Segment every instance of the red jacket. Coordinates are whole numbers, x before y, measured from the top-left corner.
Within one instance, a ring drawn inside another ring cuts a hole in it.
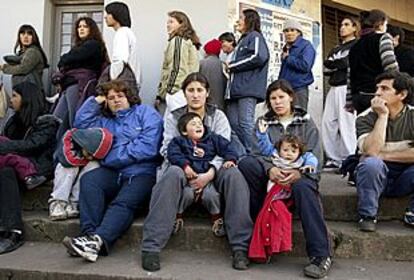
[[[256,221],[249,249],[249,258],[250,258],[257,262],[266,262],[268,258],[273,254],[292,250],[292,215],[288,208],[294,202],[290,199],[281,199],[282,191],[287,192],[290,197],[290,188],[276,184],[275,184],[266,196],[265,201]]]

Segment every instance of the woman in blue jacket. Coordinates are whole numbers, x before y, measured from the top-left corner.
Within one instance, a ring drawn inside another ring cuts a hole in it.
[[[109,248],[133,222],[134,214],[137,209],[149,200],[152,188],[155,183],[156,168],[160,164],[158,153],[160,148],[163,130],[163,124],[161,116],[151,106],[141,105],[140,98],[133,94],[123,81],[115,80],[103,85],[103,95],[88,98],[77,113],[74,125],[78,128],[100,127],[108,129],[114,136],[113,145],[106,158],[101,161],[101,167],[83,175],[80,188],[80,220],[82,236],[74,238],[65,238],[63,242],[68,249],[68,254],[80,256],[89,261],[95,262],[99,253],[104,254],[108,253]]]
[[[256,10],[247,9],[242,12],[237,28],[242,34],[234,54],[233,59],[228,65],[228,69],[230,73],[230,83],[228,91],[225,98],[227,101],[227,114],[231,127],[236,133],[249,154],[251,150],[254,130],[254,120],[256,103],[264,100],[266,90],[268,69],[269,52],[264,38],[261,32],[260,21],[260,17]]]
[[[309,96],[309,91],[308,86],[312,84],[314,80],[312,72],[312,68],[314,64],[316,53],[311,43],[302,37],[302,28],[299,22],[290,18],[284,24],[283,32],[286,40],[286,44],[283,48],[282,61],[278,79],[283,79],[288,81],[292,86],[296,94],[297,99],[296,100],[295,105],[307,111]]]

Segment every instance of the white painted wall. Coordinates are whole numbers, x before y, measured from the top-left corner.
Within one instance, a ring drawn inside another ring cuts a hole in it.
[[[193,26],[200,38],[203,44],[212,38],[218,37],[222,32],[227,31],[227,1],[219,0],[200,1],[190,0],[123,0],[130,8],[132,20],[132,28],[137,37],[138,44],[142,68],[143,80],[143,86],[141,90],[141,95],[145,103],[152,103],[157,93],[157,88],[160,77],[160,73],[164,50],[167,40],[166,24],[167,18],[167,12],[171,10],[180,10],[184,12],[189,16]],[[113,29],[104,28],[104,35],[110,54],[112,51],[112,40],[114,33]],[[114,1],[105,1],[106,4]]]

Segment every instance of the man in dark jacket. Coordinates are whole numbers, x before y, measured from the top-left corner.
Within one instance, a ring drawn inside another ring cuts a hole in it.
[[[400,27],[388,26],[386,31],[393,37],[394,51],[400,70],[400,72],[407,72],[410,76],[414,77],[414,49],[411,47],[404,44],[405,34],[404,30]]]
[[[312,72],[312,68],[314,64],[316,53],[310,41],[303,38],[302,27],[298,21],[289,18],[284,24],[283,32],[286,40],[286,44],[283,48],[282,61],[278,79],[284,79],[290,82],[296,94],[297,99],[295,105],[307,110],[309,95],[309,91],[308,86],[314,82],[314,78]]]

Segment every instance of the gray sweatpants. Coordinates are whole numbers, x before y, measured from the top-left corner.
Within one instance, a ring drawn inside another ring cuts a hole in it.
[[[55,174],[53,186],[53,191],[50,196],[49,202],[55,200],[59,200],[67,202],[73,202],[78,203],[79,199],[80,185],[80,178],[86,173],[100,166],[98,161],[90,161],[86,166],[82,167],[65,167],[58,163],[55,169]]]
[[[202,191],[200,199],[201,203],[207,210],[211,215],[215,215],[220,213],[220,195],[215,188],[213,183],[209,183]],[[182,214],[185,210],[195,202],[195,194],[194,189],[190,185],[186,185],[183,189],[183,192],[180,201],[179,205],[178,214]]]
[[[164,248],[168,241],[172,232],[184,188],[187,184],[187,180],[183,171],[180,167],[174,166],[170,166],[153,188],[150,205],[150,210],[144,223],[143,232],[142,251],[153,252],[159,252]],[[234,167],[229,169],[221,168],[217,173],[214,183],[218,192],[224,197],[225,205],[224,218],[225,226],[229,242],[232,250],[243,250],[247,252],[252,232],[253,224],[249,212],[249,191],[247,183],[238,168]]]

